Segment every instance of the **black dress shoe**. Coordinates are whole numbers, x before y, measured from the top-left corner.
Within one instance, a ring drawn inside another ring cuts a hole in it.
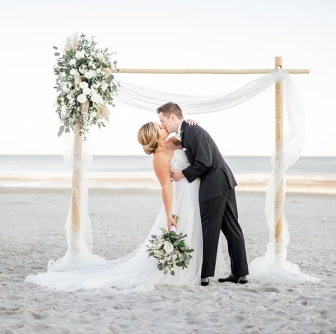
[[[206,278],[201,278],[201,286],[208,286],[209,284],[209,278],[205,277]]]
[[[248,283],[246,276],[238,277],[237,277],[232,274],[231,273],[228,277],[224,278],[220,278],[217,280],[221,283],[226,282],[230,282],[238,284],[244,284]]]

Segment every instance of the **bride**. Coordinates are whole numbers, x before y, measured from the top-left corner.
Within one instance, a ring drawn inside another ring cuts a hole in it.
[[[175,138],[169,138],[166,130],[158,124],[150,122],[142,126],[138,133],[138,140],[147,154],[153,154],[153,167],[161,186],[163,204],[150,231],[145,240],[136,250],[120,258],[108,261],[104,264],[92,266],[88,265],[80,269],[75,269],[58,272],[50,270],[46,272],[28,276],[25,282],[34,284],[51,289],[66,291],[72,291],[94,289],[107,289],[119,292],[150,291],[157,285],[186,286],[200,286],[202,261],[202,233],[198,199],[200,182],[198,178],[190,184],[185,178],[177,182],[172,182],[170,175],[171,171],[185,169],[189,164],[188,159]],[[176,226],[176,233],[186,234],[185,242],[190,248],[194,249],[190,263],[186,269],[174,268],[175,276],[165,274],[157,269],[157,259],[148,256],[147,247],[151,245],[149,241],[152,235],[161,235],[161,228],[165,228],[169,231],[172,226]],[[178,226],[173,218],[173,213],[180,216]],[[216,272],[223,274],[224,268],[216,267]],[[224,263],[223,259],[217,259],[218,264]],[[218,256],[223,257],[222,251],[218,251]]]

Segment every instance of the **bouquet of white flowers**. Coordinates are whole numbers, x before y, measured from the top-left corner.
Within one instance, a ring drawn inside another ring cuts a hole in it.
[[[148,246],[147,252],[149,253],[148,257],[152,256],[158,260],[157,268],[165,274],[169,271],[171,275],[175,276],[174,266],[185,268],[188,266],[192,257],[190,254],[195,250],[189,248],[185,243],[184,239],[187,235],[182,233],[178,234],[174,231],[168,232],[165,228],[160,228],[163,233],[161,236],[151,235],[152,239],[148,241],[153,245]],[[178,215],[172,215],[177,223],[179,219]]]
[[[89,130],[90,126],[96,124],[100,128],[105,125],[105,121],[108,121],[109,112],[106,103],[114,107],[113,96],[117,94],[119,84],[114,78],[112,72],[112,68],[116,69],[116,61],[111,62],[110,57],[114,53],[108,53],[108,49],[96,48],[97,43],[95,42],[93,37],[89,41],[84,34],[75,34],[71,37],[68,37],[63,55],[56,51],[54,56],[58,56],[57,63],[53,70],[57,76],[55,88],[58,93],[56,101],[56,111],[61,121],[61,125],[57,136],[61,136],[63,132],[70,132],[70,129],[74,130],[75,123],[79,122],[80,126],[80,134],[86,134]],[[59,49],[54,45],[55,50]]]

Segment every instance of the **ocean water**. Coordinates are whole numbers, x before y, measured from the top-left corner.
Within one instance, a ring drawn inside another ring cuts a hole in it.
[[[0,155],[0,173],[5,174],[19,173],[23,174],[30,173],[46,172],[50,174],[55,174],[69,171],[69,168],[65,166],[64,161],[62,156],[53,155],[49,156],[43,155]],[[102,174],[107,173],[138,173],[140,174],[153,172],[152,163],[152,157],[148,156],[94,156],[92,161],[87,167],[88,172],[98,173]],[[336,157],[301,157],[294,165],[290,167],[286,173],[288,175],[307,177],[319,177],[323,179],[336,179]],[[230,156],[224,158],[230,167],[235,175],[240,174],[248,175],[269,174],[272,169],[270,157],[254,157]]]

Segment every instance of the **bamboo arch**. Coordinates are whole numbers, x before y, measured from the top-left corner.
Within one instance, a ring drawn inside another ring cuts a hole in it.
[[[115,73],[142,74],[231,74],[267,74],[275,70],[273,69],[256,69],[238,70],[216,69],[139,69],[125,68],[111,71]],[[82,184],[77,180],[82,178],[77,167],[74,166],[73,173],[71,207],[71,232],[73,234],[79,234],[79,239],[83,236],[82,225],[85,226],[85,217],[81,214],[79,204],[82,193]],[[283,86],[282,81],[275,84],[275,144],[283,139]],[[279,253],[283,250],[282,241],[282,236],[284,218],[282,213],[274,224],[275,226],[274,234],[275,240],[275,252]],[[284,181],[282,178],[276,190],[274,206],[274,212],[282,212],[282,208],[284,203]],[[74,136],[74,160],[78,159],[82,154],[82,146],[83,136],[80,135],[80,127],[76,125]],[[70,253],[80,255],[84,248],[79,246],[83,243],[79,241],[76,248],[73,243],[71,250],[69,246]],[[291,74],[309,74],[309,69],[286,69]],[[283,69],[282,57],[275,57],[275,69]],[[277,159],[281,164],[283,160],[283,149],[281,146],[278,150],[278,154]],[[76,235],[72,235],[71,237],[75,239]]]

